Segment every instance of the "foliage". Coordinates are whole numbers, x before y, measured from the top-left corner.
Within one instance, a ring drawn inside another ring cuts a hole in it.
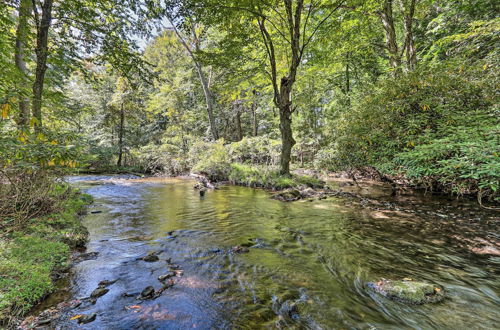
[[[280,149],[281,143],[267,136],[260,136],[256,137],[245,137],[240,141],[229,144],[229,153],[232,161],[234,162],[256,164],[276,165],[279,161]]]
[[[64,195],[64,199],[59,201],[59,207],[50,214],[31,219],[21,227],[15,227],[16,231],[10,232],[3,232],[0,241],[0,294],[0,323],[8,324],[15,317],[23,314],[54,289],[53,280],[53,275],[57,272],[62,270],[68,266],[70,248],[83,245],[86,240],[87,232],[80,222],[78,215],[86,204],[91,202],[90,196],[81,194],[76,191],[67,192],[67,187],[59,187],[54,189],[51,194],[60,198]]]
[[[497,105],[498,99],[495,95],[494,86],[498,78],[492,68],[480,61],[467,67],[460,61],[450,61],[437,65],[423,65],[415,71],[402,77],[397,77],[382,81],[369,92],[362,96],[349,112],[343,113],[335,133],[335,143],[331,145],[332,153],[321,152],[316,162],[317,166],[327,166],[332,170],[358,167],[368,164],[388,172],[402,174],[433,188],[458,193],[472,193],[482,189],[487,189],[492,192],[498,181],[498,172],[494,170],[498,165],[497,152],[498,148]]]
[[[413,149],[397,154],[394,162],[401,165],[401,169],[407,177],[428,185],[430,189],[449,191],[459,194],[479,193],[493,198],[498,195],[500,171],[499,161],[500,153],[500,147],[498,143],[498,137],[500,133],[500,125],[492,126],[486,125],[472,129],[464,126],[456,127],[445,137],[437,139],[432,139],[426,144],[417,145]]]

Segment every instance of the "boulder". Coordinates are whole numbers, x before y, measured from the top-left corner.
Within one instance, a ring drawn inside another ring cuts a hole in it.
[[[440,286],[429,283],[410,280],[409,279],[399,280],[384,280],[386,279],[376,282],[370,282],[366,285],[371,289],[385,297],[393,300],[409,304],[417,304],[434,303],[443,300],[445,296],[443,290]]]

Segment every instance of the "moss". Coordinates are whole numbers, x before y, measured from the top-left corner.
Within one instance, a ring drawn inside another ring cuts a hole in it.
[[[385,280],[377,282],[369,283],[368,286],[384,296],[388,298],[410,304],[420,304],[437,302],[443,299],[444,295],[442,290],[440,287],[433,284],[422,282],[406,280],[397,281]]]
[[[81,223],[78,214],[82,213],[83,207],[91,202],[91,197],[74,190],[56,188],[53,194],[61,199],[58,212],[39,218],[31,219],[25,227],[2,238],[0,249],[0,324],[8,324],[12,318],[23,315],[35,304],[54,289],[53,280],[54,275],[68,266],[71,249],[86,244],[87,232]]]

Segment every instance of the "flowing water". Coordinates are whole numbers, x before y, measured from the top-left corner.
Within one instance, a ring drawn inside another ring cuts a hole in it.
[[[98,252],[95,258],[77,263],[65,283],[70,290],[64,298],[74,299],[89,296],[101,280],[117,280],[95,304],[85,303],[63,314],[53,326],[60,328],[119,329],[251,329],[270,328],[321,329],[496,329],[500,318],[500,257],[491,254],[482,254],[491,242],[498,242],[497,214],[484,212],[476,206],[466,207],[463,202],[436,198],[402,198],[394,200],[381,193],[379,211],[347,198],[330,198],[325,200],[285,203],[271,199],[265,191],[227,185],[202,197],[193,188],[193,181],[180,179],[142,180],[100,176],[94,177],[70,177],[71,182],[93,196],[95,201],[89,210],[101,213],[89,213],[83,220],[91,235],[87,252]],[[368,290],[364,283],[382,278],[399,279],[408,277],[435,283],[445,288],[447,299],[439,304],[411,306],[392,301]],[[155,299],[137,301],[137,297],[146,286],[162,287],[157,277],[169,271],[168,258],[182,270],[174,280],[174,285]],[[96,321],[79,326],[76,320],[69,320],[73,315],[97,313]],[[247,253],[235,253],[231,248],[246,243],[252,245]],[[137,259],[154,252],[160,259],[155,263]]]

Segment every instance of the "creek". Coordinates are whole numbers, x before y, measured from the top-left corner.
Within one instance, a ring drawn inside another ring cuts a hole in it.
[[[85,301],[77,307],[63,311],[51,326],[59,328],[119,329],[255,329],[259,328],[338,329],[495,329],[500,319],[500,259],[498,255],[498,214],[480,209],[475,203],[451,198],[417,195],[392,197],[381,187],[349,187],[366,196],[375,196],[376,207],[368,207],[364,201],[338,197],[319,200],[286,203],[271,199],[268,193],[262,190],[233,186],[223,186],[200,197],[199,192],[193,189],[194,181],[183,179],[140,179],[123,176],[76,176],[67,179],[96,200],[83,220],[90,233],[87,253],[94,252],[93,257],[75,264],[59,290],[37,308],[39,312],[62,301],[88,297],[102,280],[116,280],[94,304]],[[445,289],[447,297],[443,302],[423,305],[408,305],[387,299],[367,289],[366,282],[381,279],[409,278],[436,283]],[[154,299],[137,300],[141,291],[150,285],[157,291],[163,286],[157,278],[174,270],[171,285]],[[71,319],[75,314],[97,314],[93,322],[82,325]],[[148,262],[140,259],[149,254],[158,256],[158,261]]]

